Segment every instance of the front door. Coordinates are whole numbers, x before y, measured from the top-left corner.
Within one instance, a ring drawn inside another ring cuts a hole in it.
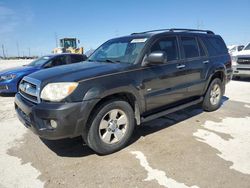
[[[187,91],[186,82],[187,84],[186,76],[186,72],[187,66],[184,61],[180,59],[180,52],[177,37],[175,36],[168,37],[163,37],[155,41],[150,48],[149,53],[157,51],[162,51],[166,52],[167,56],[167,60],[165,64],[149,66],[143,70],[143,80],[142,82],[144,90],[144,94],[146,102],[146,107],[147,111],[155,110],[160,107],[165,107],[165,106],[185,98]]]

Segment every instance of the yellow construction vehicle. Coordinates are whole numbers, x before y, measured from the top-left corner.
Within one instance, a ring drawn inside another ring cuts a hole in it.
[[[61,39],[60,40],[60,47],[58,47],[54,49],[53,49],[52,53],[56,53],[54,54],[61,53],[70,53],[83,54],[84,52],[84,51],[83,47],[79,47],[78,48],[77,43],[79,44],[81,42],[75,38],[63,38]]]

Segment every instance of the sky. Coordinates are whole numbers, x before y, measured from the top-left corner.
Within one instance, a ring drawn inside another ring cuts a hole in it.
[[[112,38],[125,35],[136,32],[154,29],[171,28],[195,28],[212,30],[223,37],[227,45],[238,44],[245,44],[250,42],[250,15],[249,11],[250,5],[250,0],[241,0],[237,1],[225,0],[211,0],[207,1],[197,0],[189,0],[185,1],[177,0],[98,0],[44,0],[40,1],[36,0],[0,0],[0,56],[2,56],[2,44],[4,46],[8,56],[18,55],[18,46],[20,55],[28,55],[30,50],[30,55],[42,55],[51,53],[52,49],[56,47],[56,38],[71,37],[76,37],[81,41],[80,45],[84,47],[86,52],[90,49],[94,49],[106,41]]]

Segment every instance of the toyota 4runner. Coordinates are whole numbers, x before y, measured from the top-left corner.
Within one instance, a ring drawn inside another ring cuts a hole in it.
[[[225,89],[225,84],[231,79],[232,73],[230,56],[222,38],[211,31],[186,29],[164,29],[130,34],[132,35],[112,39],[101,45],[85,62],[57,67],[40,71],[24,77],[19,86],[19,91],[15,97],[15,108],[21,122],[39,136],[46,139],[58,139],[70,137],[82,136],[86,144],[99,154],[108,154],[119,150],[127,145],[132,135],[135,126],[195,104],[201,104],[204,110],[213,111],[219,108]]]

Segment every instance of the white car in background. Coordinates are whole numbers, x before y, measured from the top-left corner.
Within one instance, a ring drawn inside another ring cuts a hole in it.
[[[242,51],[236,52],[235,52],[231,55],[232,59],[233,75],[233,77],[239,78],[240,77],[250,77],[250,43],[244,47]]]
[[[228,51],[230,55],[234,55],[234,54],[239,52],[243,50],[244,49],[244,45],[232,45],[227,47],[228,49]]]

